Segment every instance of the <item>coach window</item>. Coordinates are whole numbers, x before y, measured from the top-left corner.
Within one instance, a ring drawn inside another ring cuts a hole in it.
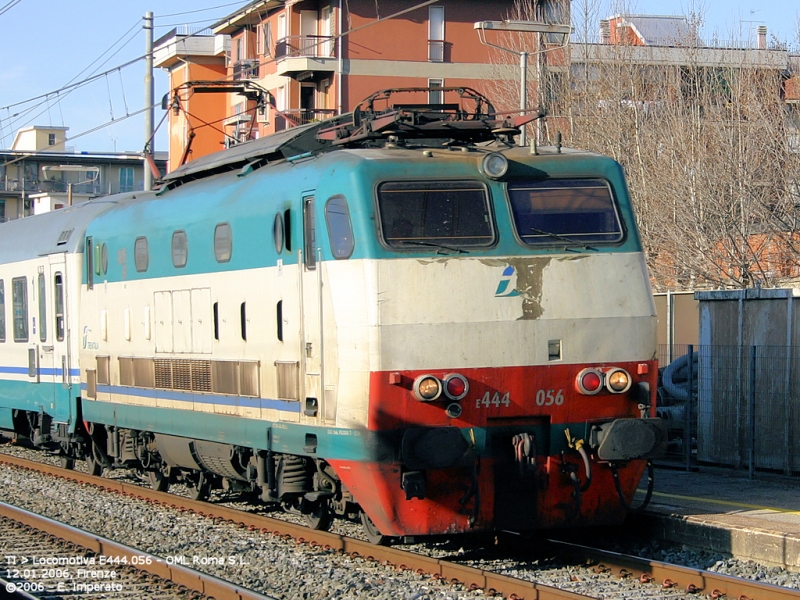
[[[147,238],[142,236],[135,239],[134,254],[135,267],[137,272],[146,272],[149,265],[149,247]]]
[[[222,263],[231,261],[232,251],[232,234],[230,225],[227,223],[221,223],[216,226],[214,234],[214,251],[217,262]]]
[[[0,342],[5,342],[6,335],[5,322],[5,306],[4,285],[4,281],[0,279]]]
[[[39,331],[40,341],[44,343],[47,341],[46,312],[46,289],[45,277],[43,273],[38,273],[38,294],[39,316]]]
[[[19,277],[12,279],[12,299],[14,327],[14,342],[28,342],[28,316],[27,293],[27,277]]]
[[[337,195],[330,198],[327,203],[325,209],[325,215],[332,253],[335,259],[347,259],[352,255],[354,248],[354,237],[347,202],[344,196]]]
[[[63,277],[59,271],[54,277],[55,323],[56,341],[64,341],[65,330],[64,315],[64,296]]]
[[[304,233],[305,255],[305,265],[308,270],[312,270],[316,268],[316,254],[315,250],[316,246],[315,218],[314,213],[314,197],[310,196],[303,199],[304,215]]]
[[[187,264],[188,254],[188,244],[186,232],[182,230],[178,230],[173,233],[172,240],[172,259],[173,265],[177,268],[183,268]]]

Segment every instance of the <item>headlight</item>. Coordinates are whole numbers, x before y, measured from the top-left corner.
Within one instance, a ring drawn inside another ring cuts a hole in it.
[[[444,380],[444,392],[450,399],[458,401],[464,398],[467,394],[469,390],[469,385],[467,379],[463,376],[459,374],[448,374]]]
[[[425,401],[432,401],[437,399],[442,393],[442,384],[439,379],[431,375],[423,375],[416,379],[413,386],[413,391],[418,400]]]
[[[494,179],[498,179],[504,176],[508,169],[508,161],[505,156],[499,153],[491,153],[484,156],[481,165],[481,170],[486,176]]]
[[[631,379],[629,374],[623,369],[613,369],[606,374],[606,385],[608,390],[613,393],[624,393],[631,387]]]

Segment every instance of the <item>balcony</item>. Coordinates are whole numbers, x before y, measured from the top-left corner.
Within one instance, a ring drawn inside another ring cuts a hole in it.
[[[285,117],[275,113],[275,119],[276,131],[280,131],[287,128],[287,121],[290,121],[293,126],[319,121],[335,116],[336,111],[332,109],[289,109],[281,111]]]
[[[291,77],[299,81],[317,81],[336,71],[335,45],[332,36],[305,35],[307,36],[292,36],[280,39],[276,42],[275,54],[277,61],[277,74]]]
[[[259,75],[259,61],[254,59],[249,59],[236,62],[233,66],[233,80],[239,80],[258,79]]]

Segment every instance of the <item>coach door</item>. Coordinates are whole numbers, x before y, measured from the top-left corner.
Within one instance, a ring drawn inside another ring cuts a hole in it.
[[[318,262],[317,227],[314,195],[308,194],[303,197],[303,243],[301,273],[301,300],[302,316],[301,379],[304,384],[304,391],[301,400],[302,415],[301,419],[311,423],[321,423],[324,412],[322,393],[324,386],[323,336],[321,335],[323,320],[320,301],[322,289],[321,270]]]
[[[54,418],[56,422],[69,422],[71,415],[72,382],[70,374],[72,363],[70,352],[70,334],[67,317],[68,305],[65,260],[65,254],[50,255],[49,274],[49,281],[46,286],[47,292],[47,303],[44,309],[49,313],[47,323],[49,327],[48,336],[48,348],[52,348],[51,354],[52,370],[46,372],[52,374],[54,401],[55,405]]]

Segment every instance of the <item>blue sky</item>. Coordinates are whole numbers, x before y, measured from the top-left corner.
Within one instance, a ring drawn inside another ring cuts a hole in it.
[[[140,61],[74,91],[50,96],[50,100],[18,104],[31,98],[57,90],[69,83],[123,64],[142,55],[145,45],[142,18],[147,11],[155,13],[156,39],[181,23],[198,28],[212,23],[247,3],[226,0],[17,0],[0,0],[0,30],[7,58],[0,72],[0,147],[10,147],[15,129],[30,125],[61,125],[69,127],[67,144],[79,151],[140,151],[143,146],[143,115],[123,118],[143,108],[144,61]],[[686,0],[573,0],[573,11],[580,2],[595,3],[600,18],[619,13],[660,14],[686,14],[693,11],[703,16],[703,38],[716,34],[719,39],[747,39],[761,23],[781,41],[797,44],[800,15],[800,4],[794,0],[709,0],[705,2]],[[169,90],[166,75],[158,69],[155,75],[157,101]],[[165,126],[156,136],[156,150],[166,148]],[[156,107],[156,124],[164,113]]]

